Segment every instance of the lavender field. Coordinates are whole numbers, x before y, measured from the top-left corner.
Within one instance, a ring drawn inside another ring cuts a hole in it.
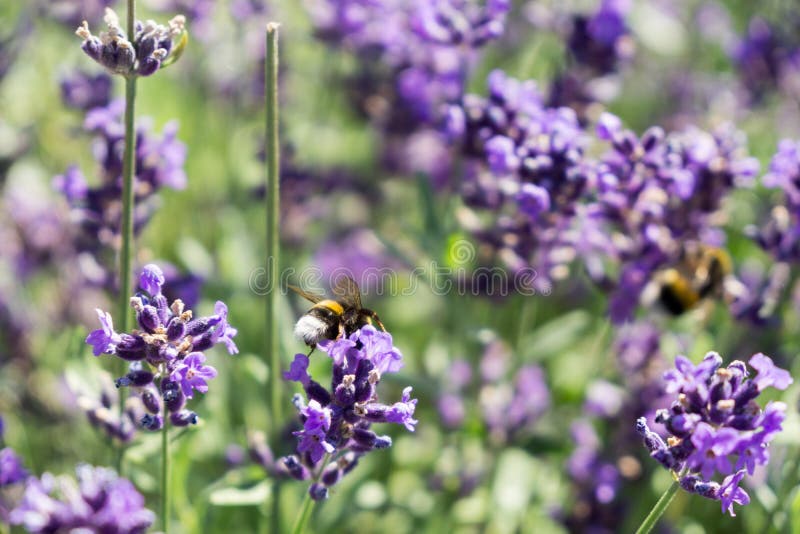
[[[800,327],[800,7],[790,0],[138,0],[32,0],[0,3],[0,532],[83,533],[657,533],[800,532],[800,425],[797,417]]]

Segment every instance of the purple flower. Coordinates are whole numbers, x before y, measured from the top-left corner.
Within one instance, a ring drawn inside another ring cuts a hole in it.
[[[404,425],[406,429],[413,432],[418,421],[413,418],[418,399],[411,399],[410,394],[412,389],[411,386],[404,388],[400,402],[394,403],[386,413],[386,421]]]
[[[326,433],[330,428],[332,415],[328,408],[324,408],[315,400],[311,400],[308,404],[301,412],[306,418],[303,430],[293,433],[300,438],[298,446],[298,452],[303,453],[308,453],[313,463],[319,462],[325,454],[331,454],[336,450],[334,446],[329,443],[325,440]]]
[[[780,390],[784,390],[794,381],[788,371],[781,369],[774,365],[772,359],[761,353],[759,353],[751,357],[749,363],[757,372],[757,376],[753,379],[760,392],[771,386]]]
[[[77,166],[72,165],[67,169],[63,175],[58,175],[53,178],[53,187],[58,191],[62,193],[70,203],[83,201],[87,197],[88,187],[85,177]]]
[[[750,498],[746,491],[740,488],[739,485],[745,474],[745,470],[740,470],[733,474],[726,477],[720,486],[719,491],[719,499],[721,503],[723,513],[729,512],[731,516],[735,516],[733,504],[746,505],[750,503]]]
[[[215,302],[215,314],[219,321],[213,330],[211,338],[213,343],[224,343],[230,355],[238,354],[239,350],[232,338],[237,335],[238,330],[230,326],[227,322],[228,308],[222,301]]]
[[[495,0],[487,3],[474,0],[455,0],[380,2],[357,0],[316,0],[308,3],[315,35],[329,45],[337,46],[353,54],[358,60],[356,73],[347,80],[353,86],[354,106],[380,128],[385,149],[382,159],[392,171],[407,174],[425,171],[436,185],[444,184],[452,173],[448,150],[439,148],[443,136],[431,131],[440,124],[449,104],[458,100],[463,94],[480,49],[503,33],[510,4],[507,0]],[[426,163],[407,156],[420,150],[436,155]],[[450,127],[458,132],[458,118],[451,113]],[[381,102],[387,105],[376,106],[373,102]]]
[[[622,121],[616,116],[607,112],[603,112],[599,117],[596,129],[597,136],[603,140],[610,141],[622,131]]]
[[[351,349],[355,348],[357,344],[353,339],[341,338],[336,340],[323,340],[317,345],[322,351],[327,353],[332,359],[335,365],[339,366],[343,366],[346,360],[347,356],[351,353]],[[358,355],[357,349],[352,352],[353,355]]]
[[[206,381],[214,378],[218,375],[216,369],[210,366],[203,365],[206,359],[202,353],[198,352],[193,352],[184,358],[175,368],[170,375],[171,379],[179,384],[184,395],[188,398],[193,398],[193,389],[205,394],[208,390],[208,386]]]
[[[494,175],[504,175],[515,171],[519,166],[520,162],[515,153],[515,144],[513,140],[507,137],[498,135],[493,137],[486,142],[485,147],[489,168]]]
[[[105,71],[95,75],[80,71],[76,71],[60,81],[62,99],[67,106],[76,109],[86,111],[96,108],[107,106],[111,100],[112,90],[112,79]]]
[[[161,411],[160,401],[157,396],[150,395],[149,388],[144,390],[140,396],[130,395],[124,401],[123,410],[119,410],[119,401],[120,397],[114,386],[114,381],[108,373],[100,373],[97,379],[101,388],[99,394],[87,391],[85,387],[76,387],[72,392],[77,398],[77,405],[86,416],[90,424],[112,439],[125,443],[129,442],[134,438],[136,427],[146,411],[157,412]],[[144,371],[132,371],[131,374],[140,374]],[[147,381],[152,382],[152,373]],[[152,402],[157,403],[154,408]],[[121,380],[127,380],[126,376]]]
[[[304,386],[308,386],[309,382],[311,378],[307,371],[309,364],[309,360],[308,356],[302,353],[298,353],[290,365],[289,371],[284,372],[283,376],[285,380],[300,382]]]
[[[390,405],[380,403],[377,387],[383,374],[396,371],[402,367],[402,356],[392,342],[392,336],[369,325],[365,325],[345,338],[320,342],[317,346],[329,356],[332,367],[332,378],[330,391],[308,374],[309,358],[303,354],[297,354],[283,378],[302,384],[308,400],[299,394],[294,395],[293,402],[299,414],[304,429],[293,434],[298,437],[297,456],[284,457],[279,463],[288,475],[301,480],[316,477],[325,489],[337,484],[341,478],[355,466],[361,456],[371,451],[391,446],[392,440],[387,436],[380,436],[370,429],[372,424],[388,422],[402,424],[412,432],[418,422],[413,417],[418,399],[411,399],[411,387],[405,388],[400,401]],[[328,493],[315,486],[315,496],[324,497]],[[327,455],[334,455],[330,465],[320,461]]]
[[[687,465],[694,471],[699,471],[705,479],[711,478],[715,470],[722,474],[730,474],[731,466],[727,456],[736,448],[738,437],[738,432],[730,428],[716,429],[703,421],[695,426],[691,438],[692,444],[695,448],[694,452],[687,460]]]
[[[100,177],[96,185],[88,186],[81,169],[71,165],[63,174],[53,178],[53,187],[61,192],[67,201],[74,230],[70,244],[82,258],[82,263],[93,260],[95,264],[81,269],[82,281],[88,286],[99,286],[110,291],[116,290],[116,281],[111,261],[118,246],[121,229],[121,206],[123,159],[125,136],[123,121],[124,101],[118,98],[103,106],[87,108],[83,129],[93,136],[93,154],[97,167],[92,173]],[[163,187],[182,187],[185,183],[184,163],[187,148],[176,138],[176,123],[165,125],[162,136],[153,135],[148,121],[144,118],[136,129],[137,143],[134,184],[136,203],[133,232],[138,235],[156,211],[158,204],[157,191]]]
[[[23,481],[28,477],[28,473],[23,466],[22,461],[13,449],[6,447],[0,450],[0,488],[5,487]]]
[[[590,201],[586,211],[592,215],[584,219],[586,226],[581,232],[594,231],[595,240],[586,244],[586,249],[581,251],[588,261],[595,261],[589,271],[598,285],[611,291],[612,320],[619,322],[630,320],[640,302],[648,299],[649,282],[707,247],[719,247],[724,244],[724,235],[719,226],[719,215],[725,198],[738,188],[752,186],[756,161],[746,155],[743,135],[728,124],[709,132],[693,128],[667,134],[660,127],[651,127],[640,136],[618,127],[613,119],[606,117],[599,127],[599,136],[608,138],[611,148],[592,169],[597,189],[597,202]],[[673,313],[681,312],[662,299],[665,308]],[[597,263],[597,256],[616,269]]]
[[[92,331],[87,337],[85,342],[93,346],[93,353],[96,357],[103,353],[112,354],[116,349],[116,345],[121,342],[121,337],[113,330],[113,321],[110,314],[99,309],[95,309],[97,314],[102,328]]]
[[[10,522],[34,533],[89,531],[94,532],[112,532],[122,534],[137,534],[145,532],[155,520],[154,514],[144,507],[144,498],[127,479],[119,478],[111,469],[81,465],[76,468],[77,480],[66,476],[55,477],[47,472],[39,479],[33,477],[29,478],[21,503],[10,513]]]
[[[554,280],[567,276],[569,264],[576,254],[579,233],[574,231],[578,207],[590,192],[592,165],[583,155],[588,139],[574,111],[568,108],[546,107],[534,81],[517,80],[496,69],[487,77],[488,96],[468,94],[461,98],[460,104],[466,125],[457,141],[467,164],[460,191],[469,214],[469,230],[480,243],[481,263],[498,261],[514,273],[532,268],[537,271],[536,289],[549,290]]]
[[[440,417],[445,426],[452,429],[460,427],[463,423],[466,415],[466,409],[464,399],[456,393],[444,393],[437,402],[437,406]]]
[[[675,360],[676,369],[668,371],[664,374],[664,379],[666,383],[666,389],[667,393],[675,393],[679,391],[684,391],[693,393],[699,391],[702,396],[706,393],[705,384],[721,364],[722,360],[718,353],[710,352],[705,357],[701,363],[696,366],[687,358],[681,355],[677,356]]]
[[[775,434],[782,430],[782,424],[785,419],[787,406],[782,402],[770,401],[765,407],[758,423],[762,428],[761,434],[764,442],[770,441]]]
[[[392,336],[387,332],[383,332],[370,325],[366,325],[352,335],[350,339],[361,344],[361,349],[363,356],[371,362],[376,370],[382,374],[389,373],[393,373],[398,371],[403,367],[402,356],[398,350],[392,344]]]
[[[550,196],[546,189],[535,184],[525,183],[521,187],[517,195],[516,199],[519,204],[520,210],[532,219],[536,219],[541,213],[549,211],[551,205]]]
[[[785,417],[786,405],[780,402],[768,403],[762,411],[755,400],[763,390],[758,381],[761,376],[763,388],[773,384],[783,390],[793,381],[787,372],[776,367],[771,359],[760,353],[751,357],[749,365],[757,370],[757,377],[749,379],[746,365],[739,360],[721,368],[721,358],[715,353],[709,353],[701,364],[695,367],[684,357],[675,358],[677,369],[665,374],[670,392],[679,395],[668,410],[658,410],[655,421],[664,425],[673,435],[666,443],[648,428],[644,418],[637,419],[637,430],[645,439],[645,444],[653,458],[672,471],[686,473],[681,481],[681,487],[690,492],[721,501],[723,512],[728,511],[733,515],[733,503],[744,505],[749,502],[749,495],[737,487],[746,473],[753,473],[757,465],[766,465],[769,460],[768,444],[780,430]],[[717,472],[727,476],[721,485],[710,479]],[[736,472],[731,474],[733,464]]]
[[[154,264],[149,264],[144,266],[139,279],[139,284],[142,289],[153,296],[161,294],[161,288],[165,281],[164,274],[158,266]]]
[[[86,341],[95,347],[95,352],[103,349],[131,363],[127,374],[115,380],[117,387],[131,387],[149,414],[139,414],[135,419],[139,425],[149,430],[159,429],[170,420],[177,427],[195,423],[198,415],[185,408],[186,400],[193,398],[194,390],[205,394],[208,390],[207,381],[217,376],[215,367],[206,365],[204,351],[219,343],[225,344],[231,354],[237,351],[232,339],[236,332],[227,322],[228,309],[224,303],[217,301],[214,315],[198,318],[177,299],[170,304],[161,292],[164,281],[163,273],[156,265],[150,264],[142,270],[139,281],[146,294],[140,293],[130,299],[139,327],[131,333],[115,334],[109,316],[98,310],[103,328],[89,335]],[[130,432],[123,432],[122,422],[100,421],[109,431],[119,428],[120,438],[124,440],[130,439]],[[170,415],[169,420],[161,414],[162,405],[167,408]],[[93,409],[90,415],[103,413]]]

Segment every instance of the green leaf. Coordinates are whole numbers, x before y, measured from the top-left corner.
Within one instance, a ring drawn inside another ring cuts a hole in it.
[[[542,359],[559,354],[583,339],[590,324],[591,319],[588,313],[582,310],[577,310],[560,316],[544,324],[529,334],[523,336],[522,348],[524,359]]]
[[[269,480],[265,480],[253,486],[245,489],[234,487],[225,487],[212,491],[209,497],[209,501],[212,505],[219,506],[258,506],[264,503],[271,495],[271,486]]]

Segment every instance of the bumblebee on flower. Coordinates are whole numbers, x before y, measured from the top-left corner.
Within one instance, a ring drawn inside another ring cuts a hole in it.
[[[310,496],[317,501],[328,497],[328,488],[338,483],[342,476],[354,468],[360,457],[372,450],[391,447],[391,436],[377,434],[370,429],[373,423],[387,422],[401,424],[410,431],[414,431],[417,420],[413,418],[418,399],[411,399],[411,387],[404,388],[400,401],[389,405],[379,402],[377,387],[383,374],[397,372],[403,365],[401,352],[392,344],[392,335],[367,324],[348,336],[320,342],[317,347],[331,358],[333,366],[330,391],[313,379],[308,372],[309,357],[301,353],[296,355],[284,379],[301,383],[308,399],[299,394],[294,395],[293,403],[298,411],[303,428],[293,434],[298,438],[297,454],[281,458],[283,466],[290,475],[300,480],[314,480],[309,489]]]

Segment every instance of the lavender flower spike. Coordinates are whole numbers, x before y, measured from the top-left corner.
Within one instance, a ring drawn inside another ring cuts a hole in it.
[[[299,413],[303,428],[293,434],[298,438],[297,454],[279,459],[284,473],[301,480],[316,478],[320,481],[310,485],[309,493],[314,500],[326,499],[330,487],[338,483],[357,463],[360,457],[373,450],[391,447],[392,437],[376,434],[371,428],[372,424],[386,422],[399,424],[413,432],[418,421],[413,418],[418,399],[411,399],[411,387],[406,387],[399,402],[389,405],[380,403],[377,390],[382,374],[398,371],[403,366],[402,355],[393,344],[391,335],[368,325],[354,332],[348,337],[321,343],[317,346],[331,358],[333,380],[330,391],[313,379],[308,371],[309,359],[305,354],[297,354],[284,378],[301,384],[306,392],[308,402],[299,394],[295,394],[294,403]]]
[[[150,76],[162,67],[177,59],[186,43],[185,20],[184,15],[177,15],[165,26],[157,24],[153,21],[136,21],[134,35],[132,41],[126,35],[115,12],[111,8],[106,8],[104,20],[107,24],[108,30],[96,36],[90,32],[88,24],[85,20],[75,32],[83,41],[82,48],[86,54],[112,73],[127,77],[136,76]]]
[[[736,361],[722,368],[722,358],[715,352],[707,355],[696,367],[685,356],[676,357],[676,369],[664,373],[668,393],[677,394],[677,399],[669,408],[657,412],[655,422],[663,425],[671,435],[666,442],[649,428],[644,417],[637,419],[636,427],[652,457],[669,470],[685,472],[679,483],[685,491],[721,501],[722,511],[735,515],[733,504],[745,505],[749,503],[749,495],[738,486],[746,474],[753,474],[756,465],[766,465],[769,459],[768,445],[781,428],[787,406],[779,402],[768,403],[763,410],[756,402],[756,398],[768,386],[785,390],[793,381],[788,372],[775,366],[770,358],[760,353],[752,356],[749,363],[758,373],[751,379],[744,361]],[[711,480],[715,473],[727,475],[721,484]]]
[[[144,507],[144,498],[127,479],[119,478],[114,471],[106,468],[81,465],[76,468],[77,480],[66,476],[56,477],[46,472],[40,479],[30,478],[20,504],[10,514],[10,523],[23,526],[28,532],[37,533],[66,532],[105,532],[121,534],[137,534],[146,532],[155,520],[154,513]]]
[[[227,323],[228,306],[219,301],[215,304],[215,315],[195,318],[192,311],[185,309],[184,303],[178,299],[169,304],[161,289],[166,281],[163,272],[157,265],[149,264],[140,272],[139,285],[146,293],[138,293],[130,299],[139,328],[129,333],[114,333],[110,315],[98,310],[102,328],[91,333],[86,341],[93,346],[95,354],[108,353],[131,362],[128,374],[115,380],[117,387],[130,387],[140,398],[141,404],[149,412],[139,417],[138,425],[148,430],[159,430],[167,421],[160,412],[163,405],[169,412],[172,425],[181,426],[197,423],[197,414],[185,409],[186,399],[192,399],[195,391],[207,393],[209,381],[217,376],[216,368],[206,364],[205,351],[218,343],[224,344],[232,355],[239,351],[232,339],[238,331]]]

